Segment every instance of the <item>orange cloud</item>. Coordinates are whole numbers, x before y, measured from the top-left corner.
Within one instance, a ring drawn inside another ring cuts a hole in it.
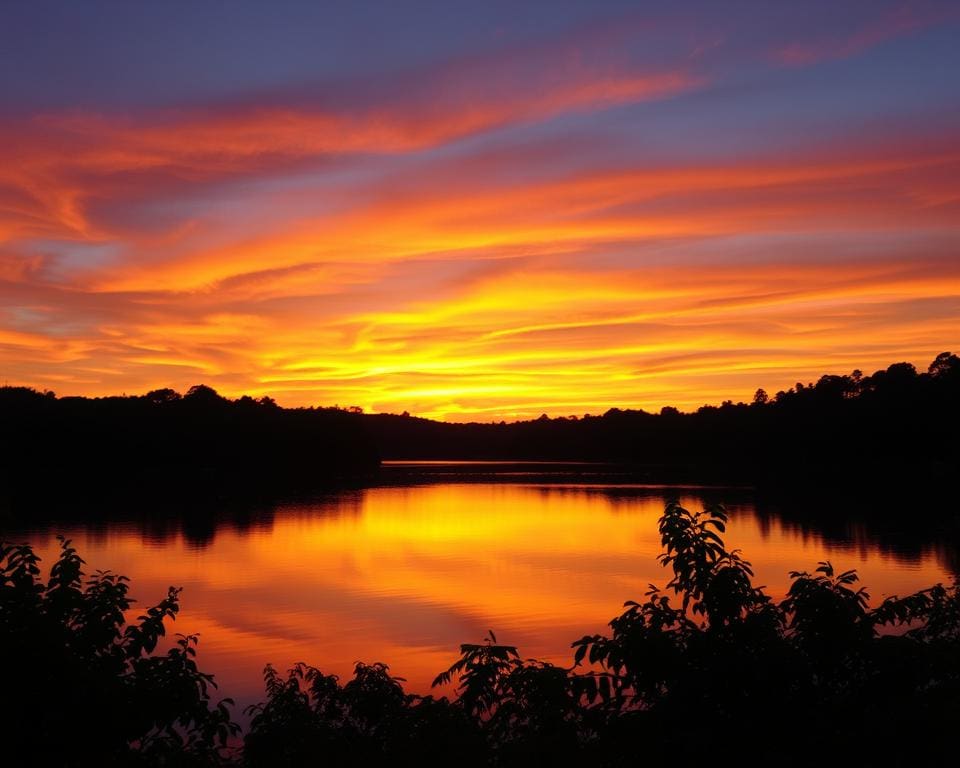
[[[285,404],[339,404],[452,419],[499,419],[602,411],[610,407],[696,407],[706,402],[747,399],[758,385],[772,391],[829,371],[870,370],[903,358],[922,365],[957,340],[960,146],[952,134],[905,141],[811,142],[789,155],[772,151],[692,164],[637,151],[590,163],[576,162],[600,142],[592,133],[540,144],[479,142],[497,128],[683,92],[700,81],[683,71],[653,74],[578,65],[514,89],[498,83],[436,104],[316,109],[268,107],[171,113],[152,120],[79,115],[39,118],[30,129],[7,122],[0,176],[0,346],[4,380],[93,395],[208,382],[226,394],[270,394]]]
[[[899,230],[907,226],[952,227],[956,214],[956,175],[960,170],[960,149],[949,145],[936,152],[849,157],[840,163],[833,156],[798,158],[793,164],[765,163],[693,168],[637,169],[584,173],[558,178],[482,189],[444,180],[410,189],[406,178],[376,180],[377,195],[357,194],[362,203],[338,213],[289,222],[258,237],[203,251],[191,250],[157,264],[134,262],[91,279],[98,290],[205,290],[246,273],[264,273],[261,288],[306,278],[320,284],[326,270],[347,271],[330,264],[350,264],[359,281],[368,280],[370,270],[356,265],[397,262],[445,252],[471,258],[521,252],[545,253],[579,250],[590,244],[669,238],[730,236],[741,232],[822,231],[866,228],[874,231]],[[322,272],[307,278],[308,269]]]
[[[566,66],[547,78],[478,89],[474,83],[452,84],[451,91],[465,90],[459,97],[392,106],[379,105],[328,109],[315,105],[270,106],[244,105],[214,109],[173,110],[134,117],[118,114],[84,113],[38,115],[26,123],[10,121],[0,127],[0,243],[29,237],[106,238],[113,233],[88,214],[91,204],[105,197],[159,192],[165,188],[210,183],[249,175],[278,173],[309,161],[320,162],[350,154],[390,154],[422,150],[505,125],[541,121],[561,114],[662,98],[696,88],[703,80],[685,71],[625,72]]]

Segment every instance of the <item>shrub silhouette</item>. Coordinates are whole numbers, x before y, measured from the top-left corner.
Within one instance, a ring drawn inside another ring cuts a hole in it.
[[[456,699],[408,694],[384,663],[358,664],[347,683],[300,662],[284,676],[268,665],[265,671],[266,701],[246,709],[252,719],[240,755],[223,751],[238,727],[230,721],[228,702],[210,703],[211,676],[199,672],[193,659],[195,638],[184,637],[165,655],[151,655],[178,606],[178,591],[124,628],[124,613],[130,605],[125,578],[99,572],[82,584],[81,559],[66,540],[46,584],[40,581],[36,555],[27,545],[0,548],[0,649],[6,662],[2,742],[6,750],[22,750],[38,764],[212,765],[230,758],[249,766],[447,766],[632,766],[644,761],[671,764],[775,761],[779,765],[833,764],[853,751],[857,764],[903,765],[944,760],[955,754],[953,730],[960,707],[960,589],[939,584],[906,597],[890,597],[873,609],[854,571],[838,572],[826,561],[812,572],[792,572],[789,593],[779,603],[754,584],[751,564],[723,542],[727,516],[719,505],[693,513],[671,500],[660,520],[661,563],[672,575],[663,590],[652,585],[642,602],[628,601],[606,635],[586,636],[574,642],[570,669],[523,657],[516,647],[499,644],[492,630],[481,644],[462,644],[460,656],[433,684],[455,684]]]
[[[153,653],[165,633],[164,620],[176,618],[180,591],[171,587],[166,598],[140,615],[135,623],[126,624],[125,613],[133,603],[126,578],[99,570],[85,579],[82,560],[68,540],[60,539],[61,550],[46,582],[41,581],[38,555],[28,546],[0,544],[0,657],[3,661],[3,711],[0,715],[3,750],[8,759],[18,754],[22,765],[217,765],[224,759],[221,751],[239,730],[230,717],[228,698],[214,704],[209,695],[215,686],[212,676],[199,671],[195,662],[197,637],[181,635],[166,654]]]
[[[459,754],[458,763],[468,766],[484,765],[484,743],[477,725],[462,708],[442,699],[405,694],[401,686],[402,679],[391,676],[386,665],[356,663],[353,678],[342,686],[335,675],[325,675],[315,668],[299,662],[283,678],[268,664],[264,674],[268,701],[247,708],[247,713],[253,715],[244,746],[243,763],[252,766],[299,766],[316,764],[342,766],[409,765],[448,766],[452,755]]]
[[[814,573],[794,572],[787,596],[778,603],[753,583],[752,565],[723,542],[727,515],[719,505],[694,513],[671,500],[659,522],[663,552],[659,562],[673,574],[663,591],[652,585],[643,602],[627,601],[624,613],[611,622],[611,636],[591,635],[574,642],[573,666],[568,669],[522,657],[516,647],[499,644],[492,630],[481,644],[462,644],[460,657],[434,680],[434,686],[455,683],[455,701],[404,696],[384,665],[358,666],[358,676],[377,674],[377,684],[356,689],[371,692],[373,717],[362,728],[352,721],[356,700],[345,706],[347,686],[325,677],[324,691],[339,703],[332,709],[308,689],[316,683],[297,666],[283,685],[268,667],[268,702],[257,711],[281,711],[292,688],[300,706],[298,715],[253,721],[245,755],[250,765],[269,765],[280,747],[307,732],[331,729],[350,736],[340,744],[363,743],[363,753],[324,749],[328,765],[401,764],[415,754],[425,766],[456,760],[496,766],[634,765],[641,761],[725,761],[723,749],[786,766],[831,761],[853,746],[861,759],[886,766],[952,755],[951,723],[960,711],[960,605],[957,586],[937,586],[903,598],[891,597],[872,610],[853,570],[836,574],[831,563],[819,563]],[[410,731],[416,721],[428,735],[412,753],[386,734]],[[260,751],[266,735],[274,748]],[[300,764],[310,750],[286,764]]]
[[[669,596],[652,586],[644,603],[628,602],[626,612],[611,622],[612,636],[587,636],[574,643],[576,663],[587,660],[601,668],[580,676],[587,701],[608,711],[607,728],[620,735],[627,721],[636,736],[649,739],[642,755],[699,759],[713,755],[718,744],[750,727],[742,748],[785,764],[799,764],[855,743],[860,754],[884,765],[954,752],[944,727],[960,710],[958,647],[960,600],[956,584],[946,589],[941,584],[905,598],[891,597],[873,611],[854,571],[835,574],[831,563],[820,563],[814,574],[794,572],[787,597],[778,604],[752,583],[752,570],[736,551],[727,551],[721,538],[727,516],[719,506],[694,514],[671,501],[660,521],[663,565],[671,567],[674,576],[667,586],[682,603],[673,607]],[[618,760],[632,756],[629,740],[607,737],[605,747]],[[875,739],[886,729],[899,734],[898,739]],[[913,625],[899,636],[879,632]],[[671,734],[679,741],[662,740]]]

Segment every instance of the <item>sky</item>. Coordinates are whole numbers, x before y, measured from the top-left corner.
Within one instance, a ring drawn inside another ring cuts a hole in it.
[[[601,413],[611,407],[692,409],[859,368],[868,373],[902,360],[924,369],[938,352],[960,350],[960,11],[957,2],[453,2],[0,2],[0,383],[92,396],[208,384],[226,396],[273,396],[281,405],[339,405],[458,421]]]

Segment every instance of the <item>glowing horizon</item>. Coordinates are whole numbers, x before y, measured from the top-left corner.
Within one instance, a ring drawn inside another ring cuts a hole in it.
[[[820,3],[732,17],[712,3],[690,3],[677,10],[612,2],[523,8],[494,3],[452,15],[437,7],[324,9],[317,4],[289,5],[280,24],[265,8],[237,3],[227,17],[187,5],[156,8],[85,4],[84,9],[17,7],[0,40],[0,380],[89,397],[205,383],[230,397],[271,395],[282,405],[336,405],[459,421],[595,414],[612,407],[693,409],[860,368],[866,373],[903,360],[923,368],[940,352],[960,348],[960,98],[952,74],[960,68],[960,14],[954,4],[937,2]]]

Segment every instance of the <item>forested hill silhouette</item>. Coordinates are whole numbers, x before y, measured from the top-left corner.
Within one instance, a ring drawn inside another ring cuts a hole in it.
[[[632,465],[638,478],[659,482],[697,481],[818,486],[864,480],[881,483],[948,480],[960,469],[960,357],[945,351],[921,374],[910,363],[897,363],[872,374],[828,375],[771,396],[758,389],[752,402],[703,407],[690,414],[666,406],[659,413],[614,409],[597,416],[542,418],[509,424],[445,423],[404,415],[365,415],[355,408],[281,408],[269,398],[228,400],[202,384],[182,395],[165,388],[142,396],[95,398],[61,397],[21,387],[0,387],[0,422],[3,426],[2,479],[8,486],[32,488],[69,483],[70,490],[145,479],[200,484],[213,481],[240,489],[260,482],[289,490],[371,470],[380,459],[461,459],[613,461]]]
[[[187,489],[231,489],[240,492],[254,488],[296,488],[375,469],[379,462],[377,451],[354,414],[336,409],[283,409],[269,398],[227,400],[205,385],[194,386],[183,396],[170,389],[159,389],[142,396],[94,398],[61,397],[20,387],[0,388],[0,422],[3,426],[0,477],[6,490],[31,496],[48,492],[81,496],[87,491],[99,496],[113,489],[135,487],[147,493]]]
[[[824,375],[815,383],[797,385],[772,396],[758,389],[751,403],[724,403],[685,414],[666,406],[657,415],[640,410],[611,409],[602,415],[534,420],[507,424],[450,424],[403,416],[379,415],[367,417],[367,426],[384,459],[465,459],[618,461],[632,463],[653,481],[740,481],[759,484],[797,481],[840,482],[864,477],[885,483],[908,478],[955,478],[960,456],[960,357],[947,352],[939,355],[922,374],[910,363],[897,363],[866,377],[857,370],[848,375]]]

